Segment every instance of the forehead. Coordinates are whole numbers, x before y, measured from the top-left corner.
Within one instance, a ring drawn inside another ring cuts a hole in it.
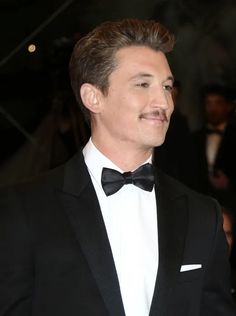
[[[205,98],[206,102],[220,102],[225,103],[227,101],[226,97],[223,96],[223,95],[215,93],[210,93],[208,94],[207,94]]]
[[[122,71],[128,75],[132,75],[141,71],[150,72],[154,74],[155,72],[167,77],[172,75],[167,59],[164,53],[160,51],[156,51],[148,47],[144,46],[131,46],[122,48],[117,51],[114,58],[116,66],[114,72],[120,72]]]

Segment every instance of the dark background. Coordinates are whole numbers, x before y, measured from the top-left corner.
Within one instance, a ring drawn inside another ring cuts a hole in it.
[[[51,109],[53,95],[62,88],[69,87],[67,70],[70,53],[76,39],[90,30],[99,23],[105,20],[112,20],[127,17],[145,18],[158,20],[165,24],[176,35],[176,46],[174,52],[169,55],[169,59],[174,76],[182,82],[183,90],[181,106],[181,111],[187,116],[190,128],[194,130],[200,126],[202,121],[202,110],[199,97],[202,85],[212,82],[226,84],[234,89],[236,85],[236,47],[235,43],[236,27],[236,5],[235,0],[214,1],[206,0],[127,0],[114,1],[110,0],[74,0],[49,23],[39,31],[40,26],[68,1],[64,0],[0,0],[0,110],[0,130],[1,152],[0,159],[4,159],[13,153],[16,147],[21,145],[26,137],[6,118],[7,114],[14,118],[18,124],[31,134]],[[38,47],[35,53],[28,53],[27,48],[29,43],[33,43]],[[38,33],[18,50],[17,46],[31,36],[32,32]]]

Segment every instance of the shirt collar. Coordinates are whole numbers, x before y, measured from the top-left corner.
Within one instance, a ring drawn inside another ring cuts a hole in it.
[[[222,123],[216,126],[214,126],[210,124],[207,125],[208,128],[212,129],[216,129],[223,132],[225,130],[227,123],[225,122],[223,123]]]
[[[99,151],[93,143],[91,137],[83,150],[84,159],[90,173],[99,184],[101,183],[101,178],[102,170],[104,167],[114,169],[122,173],[123,173],[123,171],[109,159]],[[152,156],[151,156],[143,163],[152,163]]]

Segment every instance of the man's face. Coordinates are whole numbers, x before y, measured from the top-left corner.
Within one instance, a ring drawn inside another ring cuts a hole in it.
[[[227,121],[231,110],[231,106],[230,104],[223,96],[215,94],[208,94],[205,99],[205,106],[206,110],[207,120],[208,123],[216,126]]]
[[[127,149],[136,148],[146,149],[161,145],[163,143],[173,108],[173,103],[171,93],[173,82],[172,74],[165,56],[162,52],[157,52],[147,47],[131,46],[119,50],[115,56],[117,66],[110,76],[108,92],[106,96],[102,95],[101,102],[101,109],[99,114],[95,116],[95,125],[94,133],[99,132],[100,137],[105,142],[125,146]]]

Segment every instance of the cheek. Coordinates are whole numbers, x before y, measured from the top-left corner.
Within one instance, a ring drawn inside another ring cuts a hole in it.
[[[174,109],[174,105],[173,101],[170,105],[169,103],[169,107],[170,115],[173,113]]]
[[[112,108],[110,108],[110,110],[107,116],[107,122],[110,126],[112,130],[113,129],[123,131],[125,130],[128,134],[130,129],[133,124],[135,116],[134,115],[132,111],[126,106],[122,103],[115,103],[117,104],[113,104]]]
[[[170,114],[173,112],[174,108],[174,102],[173,98],[171,94],[168,94],[166,98],[167,100],[168,108],[168,112],[169,110]]]
[[[124,97],[119,99],[116,101],[116,105],[114,111],[115,114],[125,120],[133,120],[136,115],[137,117],[138,110],[138,106],[136,102],[134,102],[134,100],[127,98]]]

